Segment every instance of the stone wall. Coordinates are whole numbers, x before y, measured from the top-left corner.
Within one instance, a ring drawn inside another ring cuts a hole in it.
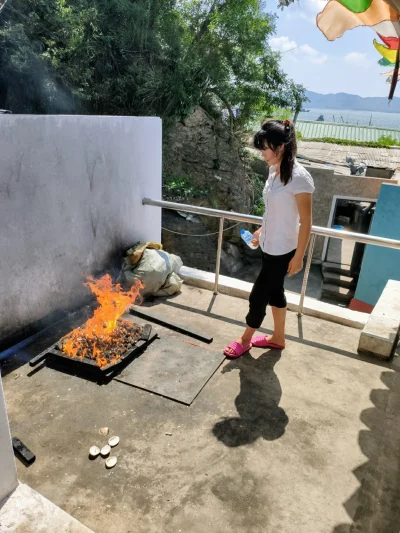
[[[165,199],[213,208],[244,213],[250,213],[254,203],[252,178],[241,157],[241,147],[226,125],[208,115],[204,109],[199,107],[184,121],[180,122],[170,130],[165,140],[163,152],[163,173],[165,182],[171,179],[184,178],[193,186],[193,193],[186,198],[177,198],[164,193]],[[210,235],[218,231],[219,225],[218,219],[209,217],[197,217],[197,223],[187,221],[175,213],[163,212],[163,243],[166,249],[181,256],[185,265],[214,272],[217,246],[217,235]],[[240,238],[239,229],[244,225],[237,225],[227,220],[224,227],[236,226],[232,230],[224,233],[224,241],[221,265],[221,272],[232,275],[236,274],[244,266],[243,255],[243,248]],[[209,235],[205,237],[188,237],[179,233],[194,235]]]
[[[0,274],[0,341],[59,309],[67,309],[76,305],[87,295],[87,288],[82,285],[85,276],[106,269],[111,262],[138,240],[160,240],[161,209],[141,205],[143,196],[161,198],[161,120],[154,118],[75,116],[38,116],[4,115],[0,119]]]
[[[202,108],[196,108],[189,118],[183,122],[178,123],[169,133],[164,144],[163,159],[163,172],[165,179],[169,176],[185,176],[192,180],[198,189],[207,192],[191,199],[191,203],[217,209],[231,210],[244,213],[249,213],[253,204],[252,193],[253,189],[252,184],[240,155],[241,147],[225,125],[209,116]]]

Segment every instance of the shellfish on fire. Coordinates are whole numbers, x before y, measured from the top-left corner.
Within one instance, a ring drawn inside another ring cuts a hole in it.
[[[108,444],[112,447],[114,447],[118,445],[120,441],[120,438],[117,436],[113,436],[108,440]]]

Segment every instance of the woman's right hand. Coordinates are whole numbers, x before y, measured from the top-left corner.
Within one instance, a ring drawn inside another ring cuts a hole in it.
[[[254,246],[259,246],[260,242],[259,244],[261,233],[261,229],[263,228],[260,228],[254,232],[253,237],[251,242],[253,245]]]

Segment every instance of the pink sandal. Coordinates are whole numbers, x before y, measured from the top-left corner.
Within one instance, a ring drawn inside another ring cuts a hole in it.
[[[226,347],[223,354],[229,358],[238,358],[249,351],[252,347],[252,343],[250,343],[245,349],[239,342],[235,341],[230,344],[230,345]],[[232,354],[227,351],[228,349],[232,349],[234,352],[234,354]]]
[[[285,346],[279,345],[271,342],[266,339],[265,335],[261,335],[259,336],[253,337],[251,344],[255,347],[266,348],[281,350],[285,349]]]

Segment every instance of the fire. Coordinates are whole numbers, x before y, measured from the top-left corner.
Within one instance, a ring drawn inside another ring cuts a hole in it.
[[[88,357],[95,360],[100,368],[111,362],[117,361],[120,357],[117,344],[118,340],[118,331],[120,327],[119,319],[125,312],[127,307],[135,302],[140,295],[140,290],[144,287],[139,280],[129,291],[123,291],[120,284],[113,284],[111,278],[108,274],[97,280],[92,277],[85,283],[96,297],[99,304],[92,317],[81,327],[74,330],[62,340],[62,352],[72,358],[79,358]],[[108,360],[103,352],[106,346],[108,352]]]

